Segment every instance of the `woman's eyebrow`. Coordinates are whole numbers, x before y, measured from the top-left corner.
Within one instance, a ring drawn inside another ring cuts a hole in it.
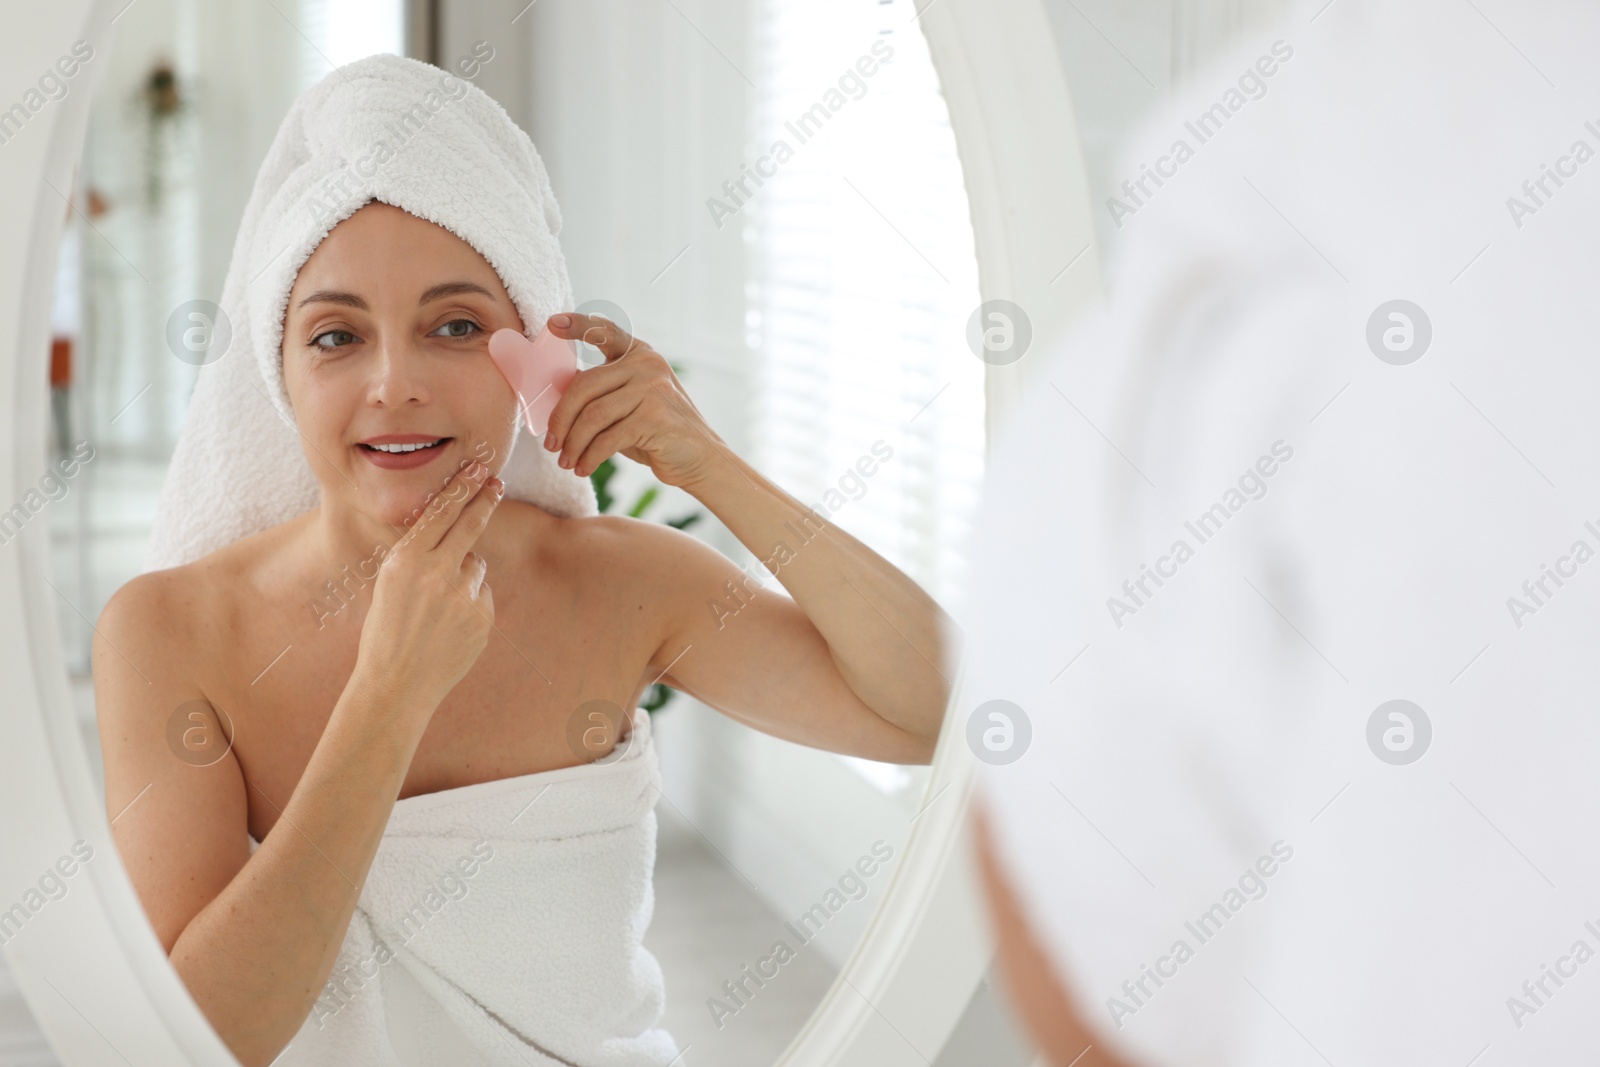
[[[481,285],[467,281],[454,281],[432,286],[421,295],[419,303],[425,304],[443,297],[468,293],[480,294],[493,299],[494,295]],[[367,301],[354,293],[331,290],[319,290],[303,298],[296,306],[301,307],[318,302],[340,304],[368,311]]]
[[[493,299],[494,294],[490,293],[485,287],[468,281],[456,281],[444,283],[431,287],[422,294],[419,302],[425,304],[442,297],[467,293],[476,293]]]
[[[347,292],[330,290],[320,290],[310,294],[301,300],[295,307],[302,308],[311,303],[318,302],[325,302],[345,305],[368,311],[368,306],[364,299],[355,294]]]

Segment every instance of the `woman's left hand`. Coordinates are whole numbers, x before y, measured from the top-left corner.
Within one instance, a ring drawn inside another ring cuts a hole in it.
[[[547,327],[558,337],[586,341],[605,354],[606,363],[577,372],[549,417],[545,449],[560,452],[559,465],[586,477],[616,452],[650,467],[658,481],[684,489],[706,476],[713,464],[721,461],[717,450],[725,448],[696,409],[664,357],[605,318],[575,313],[551,315]]]

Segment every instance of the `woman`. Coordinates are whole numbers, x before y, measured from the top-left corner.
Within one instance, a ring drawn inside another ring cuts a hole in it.
[[[571,767],[601,753],[569,744],[574,715],[598,702],[632,709],[652,681],[663,681],[754,727],[802,744],[887,762],[929,763],[945,701],[943,613],[914,583],[856,540],[829,525],[780,559],[779,579],[794,599],[756,593],[734,616],[714,608],[745,576],[732,562],[681,531],[617,516],[565,517],[505,496],[500,473],[517,432],[518,399],[487,352],[487,337],[501,327],[589,340],[607,362],[579,373],[555,409],[542,447],[579,478],[616,453],[648,465],[660,481],[691,493],[761,559],[770,560],[809,512],[729,450],[701,417],[660,354],[607,321],[573,313],[525,323],[495,266],[452,230],[375,199],[335,224],[292,277],[276,359],[320,501],[314,508],[181,566],[143,574],[116,593],[99,621],[94,661],[109,810],[118,846],[156,932],[200,1008],[243,1064],[268,1064],[306,1023],[333,966],[396,802]],[[193,723],[221,725],[231,743],[214,764],[187,766],[168,744],[175,708]],[[306,609],[347,564],[380,556],[375,578],[326,611]],[[432,166],[466,168],[447,155]]]

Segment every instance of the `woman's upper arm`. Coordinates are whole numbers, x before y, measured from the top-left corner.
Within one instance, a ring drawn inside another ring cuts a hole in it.
[[[219,721],[198,684],[193,669],[203,651],[191,637],[204,631],[190,584],[171,572],[156,572],[136,577],[113,596],[99,619],[92,654],[95,702],[105,768],[106,805],[115,843],[148,917],[168,953],[190,921],[229,883],[249,858],[247,800],[243,775],[226,737],[218,745]]]
[[[878,714],[857,696],[840,672],[828,644],[801,607],[788,597],[769,574],[762,583],[711,547],[674,529],[650,529],[652,579],[668,606],[667,628],[655,670],[667,670],[662,681],[765,733],[817,748],[891,762],[924,762],[923,742]]]

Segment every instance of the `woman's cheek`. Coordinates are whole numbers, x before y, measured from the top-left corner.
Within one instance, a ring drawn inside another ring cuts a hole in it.
[[[478,456],[492,476],[502,476],[515,443],[515,438],[509,434],[499,436],[497,440],[483,450],[488,454],[487,458]]]
[[[482,456],[475,457],[483,460],[495,474],[503,467],[516,439],[520,413],[514,394],[507,385],[508,403],[496,405],[494,409],[484,413],[484,421],[478,424],[490,429],[486,437],[487,447],[492,450],[492,459],[486,459]]]

